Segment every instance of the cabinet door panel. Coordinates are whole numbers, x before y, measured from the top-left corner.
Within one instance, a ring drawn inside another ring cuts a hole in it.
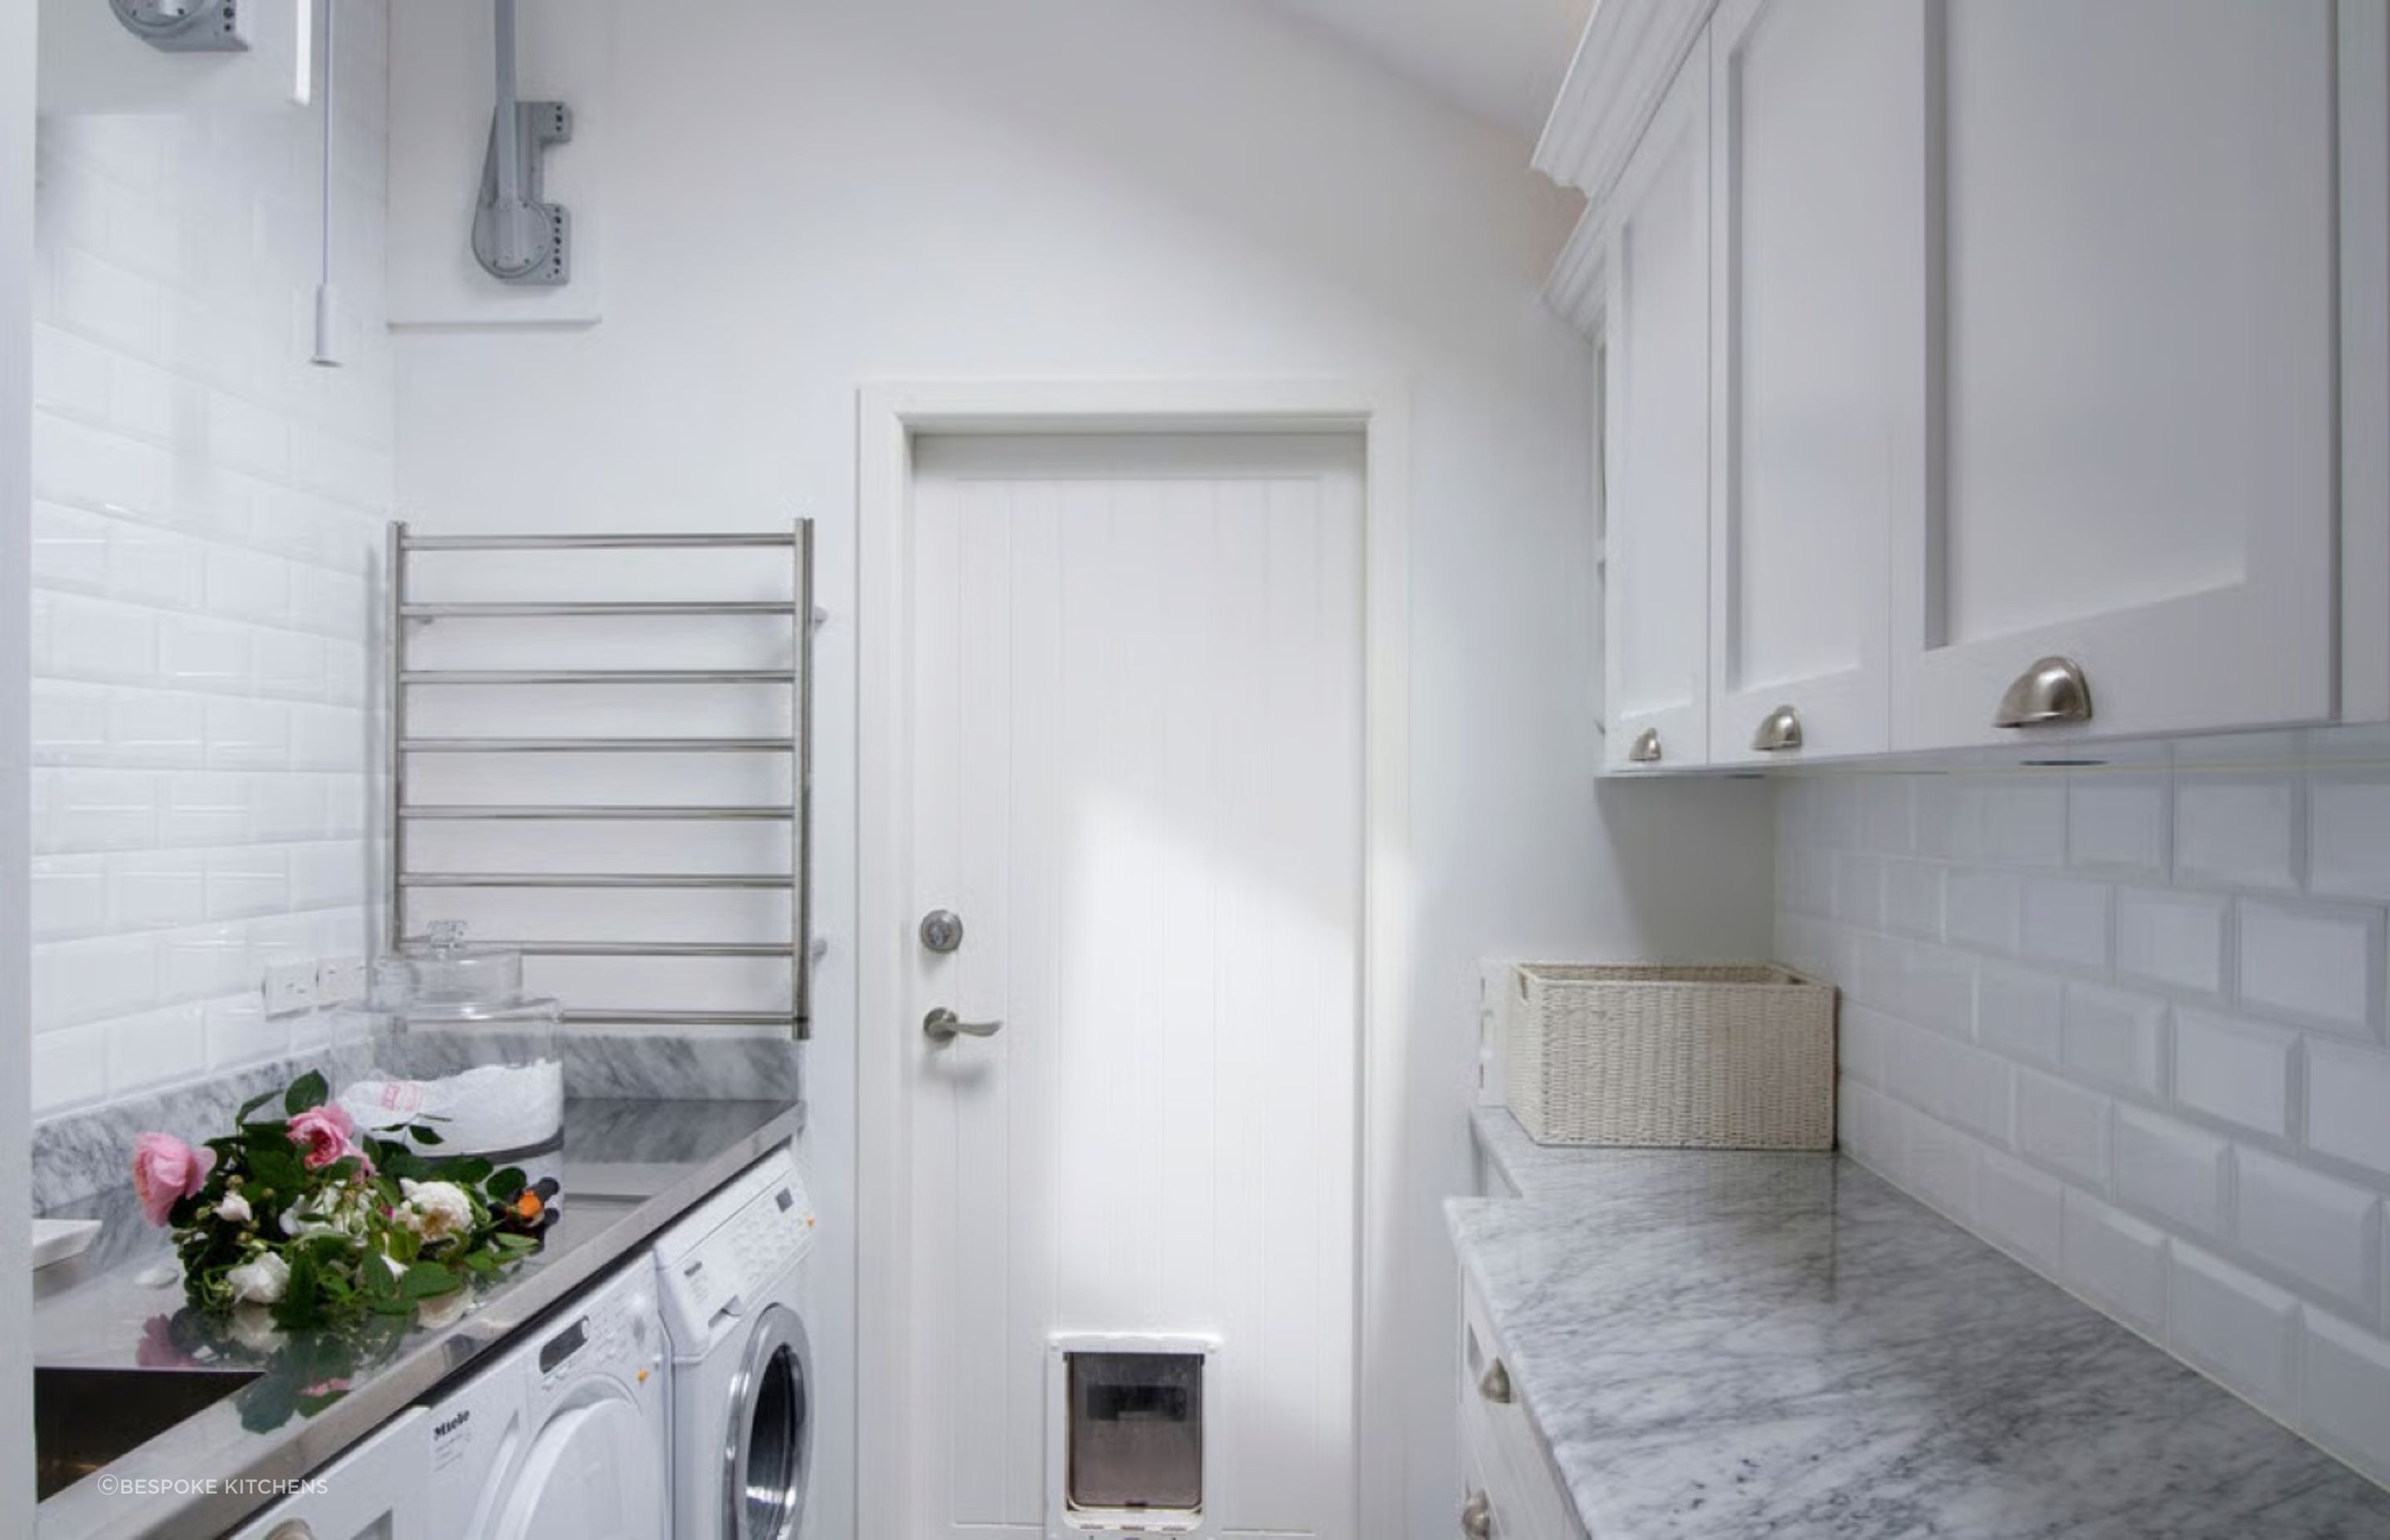
[[[2097,713],[2089,725],[2028,730],[2048,737],[2170,732],[2324,718],[2332,711],[2333,383],[2332,48],[2330,0],[1936,0],[1925,12],[1920,225],[1927,279],[1924,441],[1914,458],[1921,493],[1895,524],[1894,690],[1896,748],[1995,741],[2016,735],[1988,725],[2001,689],[2037,657],[2060,652],[2084,666]]]
[[[1711,759],[1765,760],[1749,743],[1755,725],[1779,704],[1799,712],[1807,755],[1879,752],[1888,745],[1888,565],[1885,556],[1895,475],[1895,391],[1904,371],[1895,290],[1904,278],[1905,223],[1897,146],[1909,122],[1901,115],[1921,45],[1916,10],[1874,0],[1729,0],[1714,19],[1712,41],[1713,224]]]
[[[1660,735],[1663,768],[1705,763],[1707,662],[1709,268],[1709,175],[1706,39],[1673,84],[1621,177],[1611,242],[1607,342],[1612,484],[1608,511],[1606,588],[1607,763],[1624,766],[1635,739],[1648,729]]]

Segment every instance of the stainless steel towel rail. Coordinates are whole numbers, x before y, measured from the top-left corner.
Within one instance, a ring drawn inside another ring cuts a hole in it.
[[[750,806],[587,804],[416,804],[399,809],[401,819],[473,821],[703,821],[724,820],[769,821],[793,819],[794,808],[767,805]]]
[[[414,670],[405,672],[400,683],[411,686],[533,686],[564,685],[634,686],[702,684],[792,684],[796,676],[792,670]]]
[[[402,738],[396,748],[405,753],[541,753],[562,752],[604,753],[651,752],[790,752],[802,746],[799,738]]]
[[[787,957],[790,967],[789,1007],[783,1010],[675,1010],[587,1007],[565,1010],[568,1024],[782,1026],[809,1036],[811,935],[810,848],[812,658],[815,622],[812,522],[799,520],[787,531],[714,533],[420,535],[393,521],[387,539],[385,712],[388,943],[394,948],[419,941],[409,922],[407,894],[432,890],[760,890],[790,892],[790,926],[788,941],[524,940],[500,943],[533,956],[719,959]],[[721,686],[789,688],[792,726],[789,737],[430,737],[409,732],[411,691],[495,686],[534,687]],[[790,827],[788,873],[492,871],[418,870],[411,863],[409,828],[424,822],[787,822]],[[624,619],[714,616],[784,617],[791,622],[793,668],[422,668],[410,665],[410,635],[424,624],[450,620]],[[792,754],[792,798],[789,805],[620,804],[526,801],[519,803],[413,802],[409,796],[409,761],[418,755]],[[790,563],[789,600],[443,600],[417,597],[409,561],[422,554],[675,549],[785,551]]]
[[[744,601],[625,600],[622,601],[461,601],[402,603],[398,613],[405,619],[480,618],[501,619],[592,617],[794,616],[798,607],[778,601]]]

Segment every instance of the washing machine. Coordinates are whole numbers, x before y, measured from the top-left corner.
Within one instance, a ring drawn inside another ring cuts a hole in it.
[[[807,1536],[806,1504],[815,1434],[815,1385],[806,1321],[810,1300],[807,1262],[816,1218],[791,1153],[785,1146],[739,1175],[662,1235],[654,1250],[657,1287],[673,1358],[675,1540],[799,1540]]]
[[[276,1503],[232,1533],[226,1540],[438,1540],[439,1532],[430,1523],[425,1490],[429,1470],[429,1417],[421,1407],[408,1409],[311,1476],[304,1489]]]
[[[643,1254],[564,1304],[461,1387],[429,1402],[430,1534],[473,1540],[660,1540],[671,1524],[669,1364],[651,1267]]]

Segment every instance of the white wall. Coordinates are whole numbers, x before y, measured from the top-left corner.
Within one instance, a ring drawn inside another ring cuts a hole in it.
[[[375,556],[391,503],[392,369],[380,313],[386,18],[380,0],[342,0],[333,255],[346,314],[342,370],[309,366],[311,297],[316,272],[320,109],[49,119],[41,122],[33,294],[33,1095],[39,1111],[92,1102],[289,1051],[291,1027],[262,1017],[257,987],[266,962],[361,955],[368,945],[367,631]]]
[[[420,528],[763,526],[802,512],[820,520],[823,599],[834,615],[819,652],[818,921],[831,942],[807,1073],[837,1315],[852,1313],[853,1076],[854,1021],[854,390],[862,380],[934,377],[1396,377],[1414,402],[1414,784],[1420,954],[1410,1051],[1379,1069],[1403,1084],[1401,1240],[1419,1262],[1390,1281],[1413,1380],[1402,1408],[1406,1447],[1387,1454],[1367,1534],[1448,1534],[1458,1482],[1452,1418],[1455,1282],[1437,1200],[1470,1180],[1464,1110],[1474,1068],[1474,960],[1481,953],[1754,955],[1767,944],[1767,797],[1751,785],[1645,785],[1595,795],[1587,350],[1536,297],[1573,211],[1526,170],[1527,148],[1255,8],[1144,0],[887,0],[801,6],[715,0],[704,6],[620,9],[617,71],[575,109],[613,113],[605,321],[589,330],[406,332],[398,339],[400,504]],[[844,1332],[824,1343],[829,1405],[853,1405]],[[392,154],[411,144],[402,110]]]
[[[28,798],[27,689],[28,580],[30,259],[32,242],[34,104],[34,6],[20,5],[0,9],[0,1531],[30,1524],[33,1458],[31,1410],[30,1188],[31,1120],[27,905]]]
[[[2390,902],[2390,772],[2377,735],[2326,735],[2312,764],[2280,736],[2180,746],[2146,768],[1923,776],[1894,775],[1791,780],[1780,790],[1778,955],[1842,983],[1843,1138],[1853,1155],[2381,1479],[2390,1482],[2390,1302],[2384,1261],[2384,1193],[2390,1193],[2390,1061],[2384,1011],[2385,902]]]

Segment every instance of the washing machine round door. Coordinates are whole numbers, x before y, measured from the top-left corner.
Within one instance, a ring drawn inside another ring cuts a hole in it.
[[[608,1380],[586,1381],[544,1424],[516,1469],[516,1475],[502,1503],[488,1540],[654,1540],[669,1528],[664,1459],[653,1421],[643,1414],[623,1387]]]
[[[810,1345],[795,1311],[775,1303],[759,1316],[731,1384],[724,1457],[723,1534],[726,1540],[791,1540],[802,1533],[812,1451]]]

